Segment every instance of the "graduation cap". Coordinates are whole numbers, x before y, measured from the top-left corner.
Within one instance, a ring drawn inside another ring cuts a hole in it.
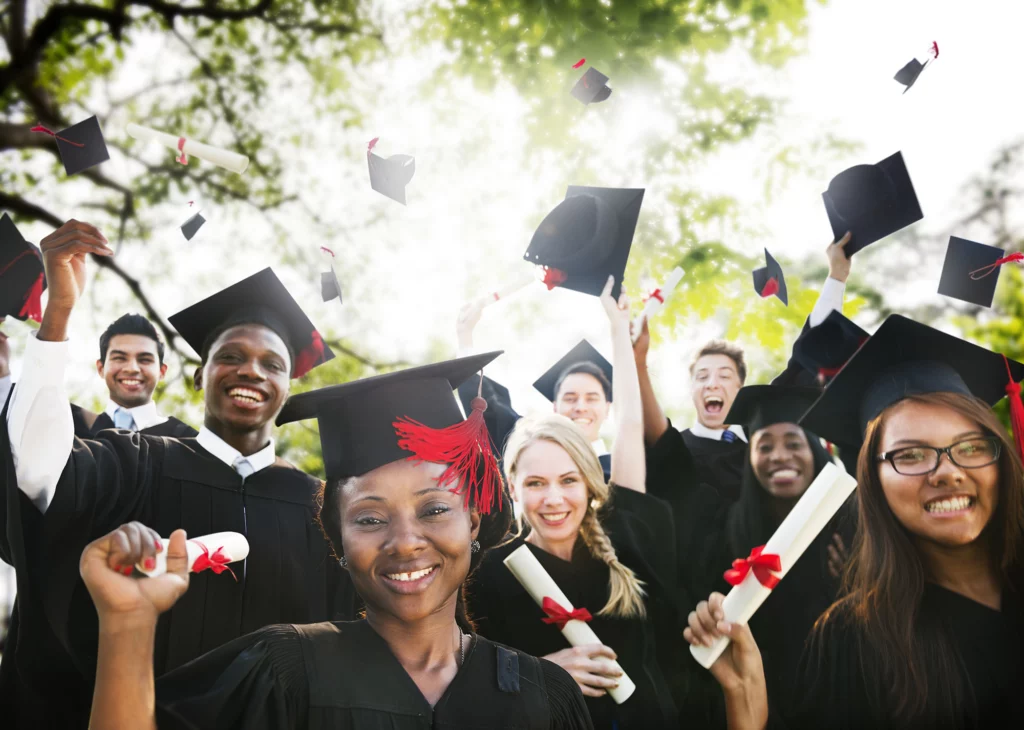
[[[31,131],[45,133],[55,138],[65,170],[68,175],[73,175],[99,164],[109,159],[109,155],[97,117],[93,116],[59,132],[55,133],[41,125],[34,126]]]
[[[269,327],[286,341],[294,354],[292,378],[300,377],[315,367],[334,358],[334,353],[324,344],[320,334],[269,266],[257,273],[222,290],[171,316],[169,321],[188,344],[205,359],[204,346],[208,347],[210,336],[224,327],[236,324],[258,323]]]
[[[914,58],[901,68],[894,76],[894,80],[906,87],[903,92],[905,94],[914,84],[920,75],[933,58],[937,58],[939,53],[937,42],[933,42],[924,58],[923,62],[918,58]]]
[[[550,401],[554,402],[557,396],[556,386],[561,378],[571,367],[584,363],[589,363],[596,366],[603,372],[609,383],[612,383],[613,369],[612,364],[597,351],[585,338],[573,348],[541,376],[533,385],[536,389]],[[607,399],[611,402],[611,393]]]
[[[360,476],[387,464],[406,458],[448,464],[450,468],[438,480],[439,485],[459,476],[454,492],[466,487],[467,503],[472,498],[482,513],[487,513],[493,507],[501,508],[502,485],[500,472],[493,454],[482,415],[487,403],[481,398],[474,399],[472,413],[468,419],[463,418],[454,390],[502,353],[491,352],[375,376],[291,396],[276,419],[277,425],[316,417],[318,424],[327,479]]]
[[[765,256],[767,265],[752,272],[755,291],[763,298],[775,295],[788,307],[788,294],[783,271],[780,265],[765,248]]]
[[[204,217],[201,214],[197,212],[181,225],[181,230],[186,240],[190,240],[195,236],[206,221]]]
[[[999,402],[1013,386],[1008,386],[1008,379],[1017,384],[1024,376],[1024,365],[980,346],[899,315],[890,315],[839,373],[802,420],[804,427],[829,441],[847,445],[860,444],[868,424],[890,406],[911,395],[938,392],[950,392],[975,396],[991,406]],[[1011,396],[1011,416],[1019,449],[1024,435],[1024,406],[1016,394]]]
[[[834,309],[824,321],[815,327],[808,327],[796,340],[793,347],[793,357],[805,370],[820,375],[827,380],[835,376],[870,336],[867,332]]]
[[[0,220],[0,319],[9,315],[24,322],[28,317],[40,323],[42,315],[40,297],[46,286],[41,250],[24,239],[8,214],[4,213]]]
[[[415,160],[411,155],[397,154],[384,158],[369,151],[368,158],[370,180],[372,189],[404,205],[406,204],[405,188],[411,180],[415,172]]]
[[[610,274],[615,280],[611,295],[618,298],[644,194],[644,189],[569,186],[565,199],[546,216],[534,234],[524,257],[527,262],[546,267],[545,281],[549,289],[559,286],[595,296],[600,296]]]
[[[321,295],[324,302],[330,301],[336,298],[342,301],[342,291],[333,264],[328,271],[321,273]]]
[[[1005,251],[999,248],[957,237],[950,236],[938,289],[939,294],[986,307],[991,307],[998,280],[998,267],[1016,257],[1005,257]]]
[[[610,78],[590,66],[571,91],[572,96],[584,104],[597,103],[604,101],[609,98],[613,90],[606,85]]]
[[[813,404],[821,394],[819,388],[772,385],[752,385],[743,387],[739,390],[725,419],[726,423],[743,426],[746,433],[752,435],[758,430],[777,423],[799,423],[801,418]]]
[[[847,258],[869,245],[923,218],[912,183],[901,153],[898,152],[874,165],[856,165],[835,176],[822,196],[836,242],[849,230],[853,234],[844,248]]]

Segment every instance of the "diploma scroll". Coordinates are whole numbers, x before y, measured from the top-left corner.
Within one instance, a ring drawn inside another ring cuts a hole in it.
[[[209,569],[216,573],[228,570],[227,564],[246,559],[249,553],[249,545],[245,536],[235,532],[221,532],[187,540],[186,544],[189,572],[198,572]],[[156,577],[166,573],[168,539],[162,539],[164,549],[156,554],[156,567],[151,570],[144,569],[141,563],[135,565],[136,570],[148,577]]]
[[[833,463],[828,462],[765,545],[762,552],[766,555],[779,555],[782,569],[775,574],[781,580],[840,508],[856,487],[856,480]],[[772,591],[760,582],[754,570],[750,570],[740,584],[732,588],[722,603],[726,621],[746,624]],[[690,652],[705,669],[710,668],[727,647],[730,640],[721,636],[711,647],[691,645]]]
[[[545,597],[552,599],[568,612],[575,610],[572,605],[527,546],[523,545],[514,551],[504,560],[505,564],[538,605],[542,605]],[[563,634],[572,646],[578,646],[602,643],[587,623],[579,620],[569,620],[561,630]],[[621,704],[631,696],[637,687],[624,671],[618,679],[619,684],[617,688],[607,690],[608,694],[616,703]],[[617,662],[610,662],[618,669],[623,671]]]
[[[186,156],[192,156],[241,175],[247,168],[250,160],[247,156],[207,145],[194,140],[179,137],[132,123],[129,123],[126,128],[128,135],[141,141],[156,143],[181,153]]]
[[[525,288],[534,281],[534,275],[529,275],[518,279],[509,283],[497,290],[482,297],[484,307],[489,306],[514,294]]]
[[[676,267],[670,274],[664,285],[653,292],[648,298],[640,315],[634,320],[633,335],[632,340],[634,344],[639,337],[645,320],[648,320],[663,309],[667,300],[683,278],[684,274],[682,267]]]

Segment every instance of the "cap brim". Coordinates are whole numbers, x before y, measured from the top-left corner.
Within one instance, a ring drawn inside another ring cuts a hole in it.
[[[609,382],[612,382],[613,368],[611,363],[584,338],[573,348],[534,382],[533,386],[550,401],[554,402],[556,398],[555,387],[559,378],[570,366],[585,362],[589,362],[599,367],[605,375]]]

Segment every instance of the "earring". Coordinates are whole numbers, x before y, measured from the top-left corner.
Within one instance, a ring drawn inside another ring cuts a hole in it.
[[[475,554],[479,552],[481,547],[480,542],[474,539],[471,543],[471,554]]]
[[[341,568],[346,569],[347,569],[348,562],[347,564],[347,559],[345,556],[341,556],[338,561],[339,564]]]

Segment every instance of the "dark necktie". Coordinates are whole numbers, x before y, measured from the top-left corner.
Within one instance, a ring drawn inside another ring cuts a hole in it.
[[[735,433],[728,430],[725,430],[722,434],[722,441],[729,443],[732,443],[736,441],[738,437]]]

